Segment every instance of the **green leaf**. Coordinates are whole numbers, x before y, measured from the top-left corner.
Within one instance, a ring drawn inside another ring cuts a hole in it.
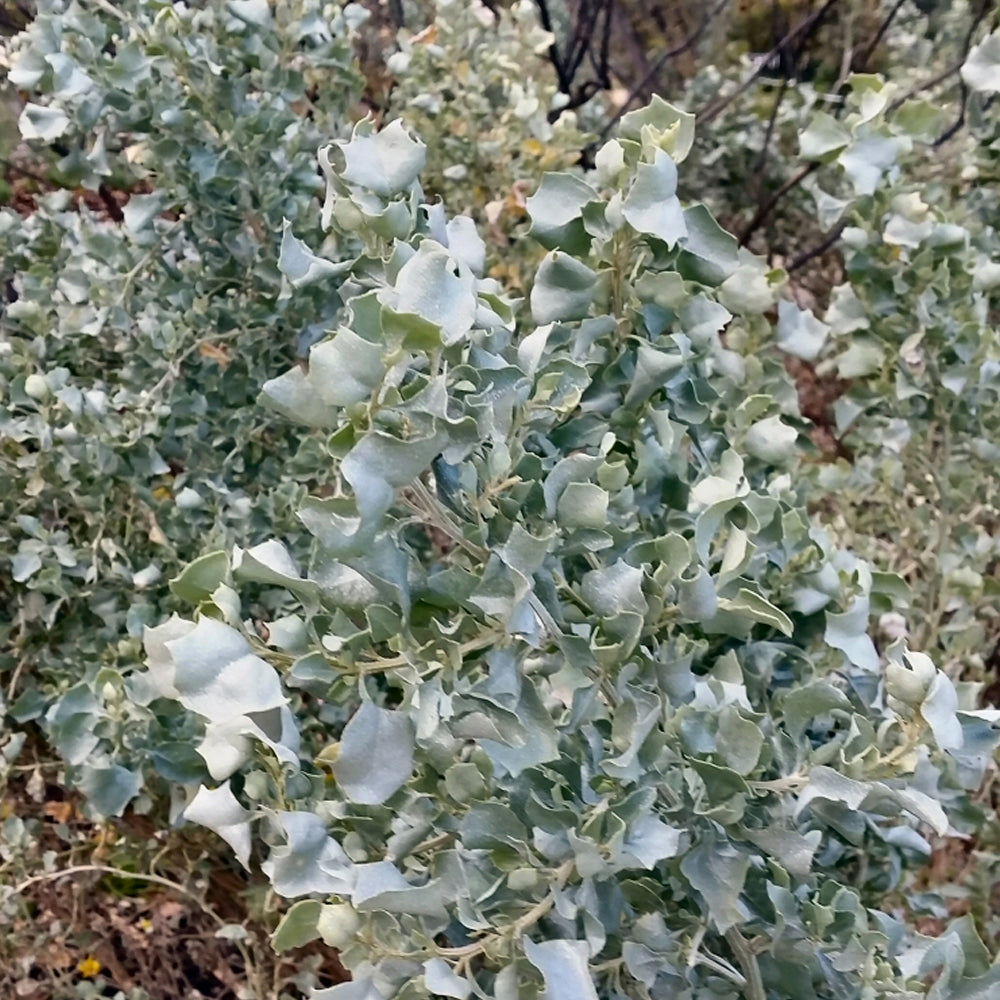
[[[413,313],[398,312],[386,304],[381,311],[382,328],[387,346],[394,347],[398,346],[406,350],[430,355],[440,350],[443,346],[442,331],[439,325]]]
[[[70,125],[70,120],[66,114],[58,108],[46,107],[29,102],[25,105],[18,122],[21,135],[24,140],[37,140],[45,142],[52,142],[63,134]]]
[[[318,428],[330,427],[334,425],[335,415],[317,391],[308,376],[300,367],[296,366],[282,375],[267,381],[262,386],[260,398],[262,402],[295,422]]]
[[[256,582],[284,588],[304,598],[313,597],[319,589],[314,581],[304,579],[286,547],[276,540],[271,539],[249,549],[234,548],[232,564],[234,578],[239,581]]]
[[[972,918],[967,915],[950,922],[946,930],[938,936],[931,938],[918,934],[914,935],[914,943],[898,957],[900,966],[907,977],[925,978],[936,972],[936,981],[927,996],[933,1000],[951,1000],[956,997],[971,1000],[994,995],[983,991],[995,983],[997,967],[990,967],[990,953],[980,938]]]
[[[1000,32],[992,32],[970,50],[967,58],[961,68],[961,78],[973,91],[990,94],[1000,92]]]
[[[585,318],[588,314],[594,294],[597,277],[594,271],[579,261],[560,251],[556,250],[546,255],[538,268],[530,298],[531,311],[534,322],[539,325],[557,321],[568,322]]]
[[[745,448],[749,454],[772,466],[780,467],[795,459],[798,454],[798,432],[783,422],[779,416],[775,415],[756,422],[748,428],[744,442]]]
[[[208,599],[218,586],[228,578],[229,570],[229,558],[225,551],[220,550],[205,554],[187,565],[180,574],[170,581],[170,589],[177,597],[192,604],[196,604]]]
[[[914,788],[893,788],[892,792],[893,796],[905,810],[930,827],[938,837],[942,837],[947,833],[950,824],[944,809],[940,803],[930,796]]]
[[[640,344],[637,350],[635,372],[624,401],[625,405],[634,407],[643,402],[660,388],[664,388],[670,377],[683,368],[683,358],[679,355],[658,350],[646,344]]]
[[[871,791],[871,786],[867,783],[847,777],[828,767],[820,765],[811,769],[806,786],[799,795],[794,815],[799,816],[813,800],[817,799],[839,803],[854,811],[858,810],[865,799]]]
[[[598,996],[588,968],[589,947],[585,941],[569,940],[548,940],[537,943],[526,937],[522,942],[526,958],[541,972],[544,982],[543,1000],[597,1000]]]
[[[935,740],[942,750],[959,750],[964,742],[961,725],[957,716],[958,698],[953,682],[944,672],[936,671],[927,694],[920,707],[921,714],[933,732]]]
[[[332,894],[349,894],[352,887],[352,874],[349,860],[340,847],[329,835],[322,819],[312,812],[277,812],[274,819],[286,842],[272,849],[267,860],[261,864],[261,869],[269,879],[275,892],[286,899],[313,893]]]
[[[813,719],[835,710],[848,711],[850,707],[849,699],[842,691],[823,681],[818,681],[811,684],[795,688],[787,692],[782,702],[783,713],[788,730],[796,739],[800,737]]]
[[[622,853],[633,858],[643,867],[651,871],[659,861],[677,856],[680,852],[680,846],[683,830],[664,823],[652,815],[640,817],[630,824],[626,837],[622,844]]]
[[[445,240],[438,240],[444,244],[455,257],[478,277],[482,277],[486,267],[486,246],[476,227],[475,222],[467,216],[458,216],[448,221],[445,226]]]
[[[686,158],[693,144],[695,132],[695,116],[672,106],[654,93],[651,103],[643,108],[637,109],[623,116],[619,125],[619,134],[623,137],[640,143],[646,130],[652,129],[659,146],[670,154],[675,163],[680,163]]]
[[[120,765],[97,766],[84,763],[82,767],[82,776],[79,783],[80,790],[85,795],[90,809],[102,817],[121,816],[129,802],[137,796],[142,786],[141,775]]]
[[[794,631],[793,624],[789,617],[782,611],[770,602],[756,593],[746,588],[741,588],[735,598],[725,599],[720,599],[719,606],[729,612],[738,615],[744,615],[753,621],[763,623],[780,631],[787,636],[791,637]]]
[[[911,100],[906,102],[897,110],[893,119],[893,124],[902,130],[909,138],[922,142],[933,142],[941,132],[945,118],[945,113],[942,107],[926,101]]]
[[[166,199],[162,194],[155,193],[147,195],[132,195],[122,211],[126,229],[133,235],[137,235],[147,228],[166,206]]]
[[[357,125],[351,140],[335,143],[343,152],[345,167],[341,174],[344,181],[368,190],[381,197],[388,198],[408,191],[416,180],[425,164],[427,151],[423,143],[411,137],[398,119],[371,135],[372,126],[370,122],[362,122]]]
[[[825,112],[817,112],[808,126],[799,136],[800,154],[804,159],[811,160],[829,161],[850,144],[852,136],[837,120]]]
[[[642,591],[643,573],[641,569],[629,565],[621,560],[603,569],[591,571],[584,576],[581,589],[582,596],[594,613],[603,617],[612,617],[629,611],[644,615],[649,606]]]
[[[202,618],[196,626],[176,618],[155,629],[147,629],[144,639],[148,656],[150,684],[159,696],[172,699],[206,719],[205,737],[198,748],[212,776],[220,781],[230,776],[251,754],[251,736],[265,742],[282,760],[297,763],[298,735],[290,716],[277,674],[270,665],[253,653],[247,641],[238,631],[212,618]]]
[[[532,220],[530,233],[541,245],[550,250],[561,250],[570,255],[585,256],[590,246],[590,237],[585,228],[581,214],[585,205],[598,199],[598,194],[593,188],[575,175],[567,173],[546,173],[534,195],[526,199],[526,208]]]
[[[684,210],[683,214],[687,235],[682,244],[677,264],[678,271],[686,278],[710,286],[718,286],[735,271],[739,263],[739,245],[737,239],[722,228],[705,205],[697,204]]]
[[[746,919],[747,911],[739,899],[749,866],[749,857],[738,852],[726,842],[702,841],[685,855],[681,862],[681,872],[691,885],[703,898],[708,910],[708,915],[720,934]]]
[[[517,818],[510,809],[496,802],[474,803],[461,821],[460,830],[463,842],[473,850],[488,849],[505,846],[513,847],[515,850],[524,849],[530,839],[529,831]]]
[[[185,707],[209,719],[220,720],[267,711],[284,705],[286,701],[278,676],[271,666],[253,653],[249,643],[238,631],[212,618],[202,618],[193,629],[164,643],[174,666],[169,680]]]
[[[527,680],[521,683],[520,699],[514,708],[514,715],[507,729],[510,735],[509,743],[485,738],[479,740],[480,746],[500,772],[516,777],[527,769],[559,758],[558,734],[551,717],[534,684]]]
[[[83,70],[78,62],[65,52],[54,52],[46,56],[46,61],[52,69],[53,79],[53,93],[62,100],[70,101],[81,97],[95,88],[95,80]]]
[[[822,833],[818,830],[811,830],[804,835],[792,830],[768,828],[747,830],[746,835],[749,840],[768,854],[773,856],[788,873],[799,878],[807,878],[810,872],[814,855],[822,840]]]
[[[606,526],[609,497],[608,493],[595,484],[589,483],[569,483],[559,498],[557,509],[557,518],[560,525],[566,528],[590,528],[599,529]]]
[[[17,552],[11,559],[12,567],[12,578],[15,582],[22,583],[27,581],[42,568],[42,561],[40,555],[33,551]]]
[[[832,612],[826,612],[826,629],[824,638],[828,645],[843,652],[851,663],[865,671],[874,672],[878,670],[879,658],[873,642],[867,632],[869,619],[869,605],[867,599],[857,599],[848,611],[840,614]]]
[[[718,596],[712,575],[702,566],[690,566],[677,583],[677,609],[683,619],[694,622],[708,622],[715,617],[718,607]]]
[[[872,135],[854,141],[840,155],[839,162],[852,181],[855,193],[859,195],[873,195],[881,178],[896,164],[898,157],[904,146],[905,140],[895,137]]]
[[[723,709],[719,717],[717,749],[717,753],[724,763],[738,774],[745,776],[750,774],[757,766],[764,740],[764,734],[758,724],[741,716],[735,706],[730,705]]]
[[[408,914],[440,918],[445,913],[440,886],[434,881],[421,885],[412,885],[390,861],[380,861],[355,866],[356,881],[352,895],[353,905],[358,912],[382,911],[397,914]]]
[[[324,989],[311,991],[309,1000],[385,1000],[384,995],[374,984],[373,980],[369,977],[355,980]]]
[[[381,804],[398,790],[410,777],[414,764],[414,742],[415,734],[411,720],[406,714],[382,709],[366,701],[359,708],[345,727],[341,740],[339,756],[332,768],[339,787],[350,801],[366,804]]]
[[[416,315],[440,327],[444,344],[455,343],[463,338],[472,327],[476,316],[477,302],[474,276],[470,271],[459,266],[454,256],[434,240],[424,240],[417,251],[401,268],[395,283],[397,297],[395,307],[398,312]]]
[[[168,781],[180,785],[195,786],[206,780],[207,773],[204,761],[190,742],[174,741],[163,741],[157,743],[155,748],[150,750],[151,761],[157,772]]]
[[[984,975],[971,979],[964,979],[946,993],[946,1000],[994,1000],[1000,987],[1000,966],[994,966]]]
[[[815,361],[819,356],[827,340],[830,330],[829,326],[816,318],[810,310],[801,309],[792,301],[782,299],[778,305],[777,341],[780,348],[786,352],[807,361]]]
[[[318,900],[307,899],[298,901],[285,913],[271,938],[272,947],[279,953],[304,946],[320,936],[316,925],[323,907]]]
[[[634,289],[641,302],[654,303],[662,309],[669,311],[677,311],[687,302],[689,297],[683,277],[679,273],[672,271],[661,272],[645,271],[635,283]]]
[[[459,1000],[466,1000],[472,991],[472,983],[466,978],[455,973],[444,959],[436,958],[424,962],[424,982],[429,992],[437,996],[455,997]]]
[[[775,291],[767,273],[757,262],[741,264],[722,284],[719,290],[719,301],[734,314],[740,315],[764,313],[774,305]]]
[[[359,917],[353,906],[347,903],[322,905],[316,927],[325,944],[343,951],[354,941],[361,922]]]
[[[863,329],[867,329],[870,325],[867,308],[858,297],[851,285],[845,284],[834,287],[831,294],[831,302],[826,314],[825,319],[833,333],[839,337]]]
[[[230,846],[243,867],[248,870],[251,850],[251,838],[250,821],[253,814],[238,802],[227,782],[214,789],[210,789],[202,785],[192,800],[184,809],[183,818],[212,830]]]
[[[669,246],[673,246],[688,235],[684,214],[676,194],[677,182],[677,168],[670,156],[659,149],[652,164],[643,163],[638,166],[635,179],[622,205],[622,213],[626,221],[639,232],[655,236]]]
[[[294,288],[300,288],[320,281],[334,279],[350,270],[350,262],[335,263],[315,255],[309,250],[305,243],[293,236],[291,223],[284,219],[278,266]]]
[[[271,22],[272,18],[271,7],[267,0],[226,0],[226,7],[234,16],[247,23],[259,28],[267,27]]]
[[[396,490],[409,485],[423,472],[442,451],[446,443],[444,435],[439,433],[407,440],[402,440],[380,430],[367,433],[351,450],[341,464],[342,473],[355,491],[358,509],[365,520],[377,520],[392,504]]]

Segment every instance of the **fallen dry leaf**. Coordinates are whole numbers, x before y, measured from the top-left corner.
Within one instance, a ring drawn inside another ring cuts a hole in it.
[[[43,809],[44,815],[58,823],[68,824],[75,814],[74,806],[71,802],[65,801],[49,801],[44,804]]]
[[[232,361],[231,355],[228,348],[207,342],[204,342],[199,345],[199,352],[203,357],[216,362],[222,370],[226,370]]]

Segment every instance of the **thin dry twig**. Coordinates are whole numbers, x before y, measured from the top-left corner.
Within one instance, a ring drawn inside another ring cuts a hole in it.
[[[858,63],[862,66],[866,66],[880,43],[885,36],[900,10],[908,0],[897,0],[884,19],[873,37],[860,55]]]
[[[601,130],[600,137],[604,139],[627,111],[634,101],[639,98],[668,60],[684,53],[697,43],[719,13],[723,12],[730,0],[717,0],[716,4],[706,13],[695,30],[676,46],[660,54],[643,77],[631,90],[625,100]]]
[[[945,130],[933,143],[934,147],[939,147],[955,135],[965,125],[969,91],[965,82],[960,75],[959,80],[960,95],[958,115],[954,123]],[[990,8],[995,6],[994,0],[981,0],[980,6],[973,17],[963,43],[961,57],[958,64],[959,70],[966,59],[971,48],[973,39],[980,24],[985,17]]]
[[[800,47],[804,45],[806,38],[819,24],[826,15],[841,0],[827,0],[821,7],[796,25],[780,39],[770,51],[760,58],[755,69],[733,92],[700,110],[696,115],[700,125],[712,121],[753,85],[765,71],[771,60],[782,53],[789,44],[798,41]]]
[[[787,273],[792,273],[822,254],[836,243],[847,225],[846,219],[836,224],[824,239],[816,246],[798,255],[786,268]]]
[[[813,161],[803,166],[784,182],[771,196],[766,202],[759,206],[755,214],[742,232],[739,242],[740,246],[746,246],[750,238],[769,216],[783,197],[800,184],[809,176],[818,169],[820,161]]]

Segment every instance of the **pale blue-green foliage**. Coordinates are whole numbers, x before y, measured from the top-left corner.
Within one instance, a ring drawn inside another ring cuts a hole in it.
[[[834,290],[822,322],[788,302],[781,305],[777,339],[783,350],[816,364],[818,372],[848,380],[849,388],[833,407],[837,432],[856,453],[855,461],[821,470],[817,488],[838,498],[837,530],[859,547],[873,537],[881,561],[905,572],[916,596],[910,630],[917,645],[936,654],[954,676],[971,667],[973,679],[982,680],[983,661],[997,641],[994,622],[997,586],[989,577],[1000,554],[998,523],[1000,438],[1000,344],[995,321],[1000,274],[996,261],[997,198],[977,177],[990,172],[998,120],[979,95],[991,92],[995,40],[991,35],[972,50],[963,73],[971,88],[973,135],[960,134],[951,153],[959,162],[954,179],[924,178],[929,145],[949,123],[945,114],[930,105],[911,102],[895,107],[898,88],[875,77],[855,78],[847,115],[841,122],[819,116],[802,137],[802,155],[830,160],[831,172],[814,191],[821,211],[832,213],[824,224],[845,223],[842,241],[847,281]]]
[[[305,502],[298,515],[315,540],[305,563],[279,541],[205,556],[176,582],[201,608],[197,624],[179,618],[146,632],[148,696],[180,702],[204,720],[196,750],[218,781],[187,784],[187,817],[219,832],[244,861],[256,850],[277,893],[296,900],[274,938],[281,949],[317,938],[338,949],[355,982],[316,993],[323,1000],[488,996],[787,1000],[924,996],[932,972],[934,998],[986,996],[999,982],[968,919],[931,941],[879,906],[932,851],[928,838],[976,815],[971,797],[992,757],[996,712],[983,711],[925,656],[897,644],[880,653],[867,633],[871,613],[892,610],[900,582],[834,545],[802,508],[797,491],[797,397],[776,355],[755,348],[772,337],[768,312],[785,277],[738,248],[702,206],[677,202],[674,177],[690,143],[689,121],[660,102],[625,118],[620,138],[601,151],[599,179],[546,178],[530,208],[546,253],[527,305],[481,274],[482,248],[471,226],[421,198],[422,145],[395,127],[377,133],[367,122],[319,155],[327,180],[323,224],[358,235],[365,248],[334,281],[319,247],[290,242],[285,264],[301,288],[344,300],[339,324],[300,367],[265,384],[262,402],[325,429],[333,491]],[[266,583],[294,600],[262,628],[245,621],[239,591]]]
[[[893,4],[864,2],[840,7],[832,22],[821,18],[819,36],[814,35],[797,65],[760,66],[760,54],[741,51],[746,39],[738,40],[739,62],[723,60],[702,62],[677,98],[684,107],[699,115],[699,129],[691,155],[692,167],[680,176],[682,196],[702,198],[752,246],[781,260],[792,260],[821,242],[844,205],[815,193],[816,180],[827,185],[827,172],[819,171],[800,178],[799,137],[818,111],[828,127],[836,128],[845,111],[846,76],[851,65],[869,64],[887,72],[901,94],[910,91],[930,96],[939,104],[951,102],[957,86],[956,62],[961,62],[968,43],[968,28],[978,8],[974,0],[901,5],[889,19],[873,50],[866,49],[876,24],[893,11]],[[831,256],[825,255],[795,276],[797,281],[822,297],[829,279]],[[936,162],[936,155],[908,165],[918,171]],[[838,61],[840,77],[831,75]],[[867,35],[869,41],[858,45],[861,35]]]
[[[94,215],[62,189],[40,196],[30,217],[0,211],[0,257],[7,289],[0,349],[0,551],[4,687],[16,694],[10,713],[18,723],[39,717],[70,765],[68,779],[88,790],[96,813],[119,813],[150,775],[187,778],[204,770],[186,742],[189,721],[145,704],[129,679],[143,625],[161,620],[171,607],[170,576],[205,548],[291,528],[303,481],[323,480],[320,463],[296,464],[295,453],[311,444],[254,405],[260,384],[305,350],[337,303],[314,307],[307,291],[288,296],[296,274],[284,279],[277,266],[283,218],[302,235],[319,236],[310,209],[323,188],[314,157],[321,138],[336,134],[360,85],[353,63],[350,28],[363,11],[302,0],[279,4],[216,1],[190,6],[135,0],[111,4],[51,2],[12,44],[10,80],[28,93],[21,133],[44,157],[46,142],[61,144],[51,170],[55,185],[132,190],[120,224]]]
[[[477,217],[485,216],[508,232],[524,215],[516,190],[519,183],[535,184],[543,171],[574,165],[587,141],[577,118],[599,122],[603,103],[597,99],[587,108],[558,114],[565,101],[547,53],[555,37],[541,26],[537,5],[527,0],[488,7],[479,0],[433,0],[430,24],[415,33],[403,28],[393,39],[398,49],[387,58],[387,70],[394,75],[394,85],[386,96],[387,115],[401,118],[418,130],[428,144],[429,162],[421,178],[426,190]],[[503,245],[493,246],[492,254],[502,253]]]

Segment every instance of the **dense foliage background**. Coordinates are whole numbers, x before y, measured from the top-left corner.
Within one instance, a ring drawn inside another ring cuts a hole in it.
[[[5,3],[0,355],[0,740],[2,990],[29,998],[120,997],[516,998],[984,998],[1000,990],[1000,836],[994,788],[1000,710],[1000,370],[997,166],[1000,21],[990,0],[739,0],[650,6],[621,0],[340,4],[261,0]]]

